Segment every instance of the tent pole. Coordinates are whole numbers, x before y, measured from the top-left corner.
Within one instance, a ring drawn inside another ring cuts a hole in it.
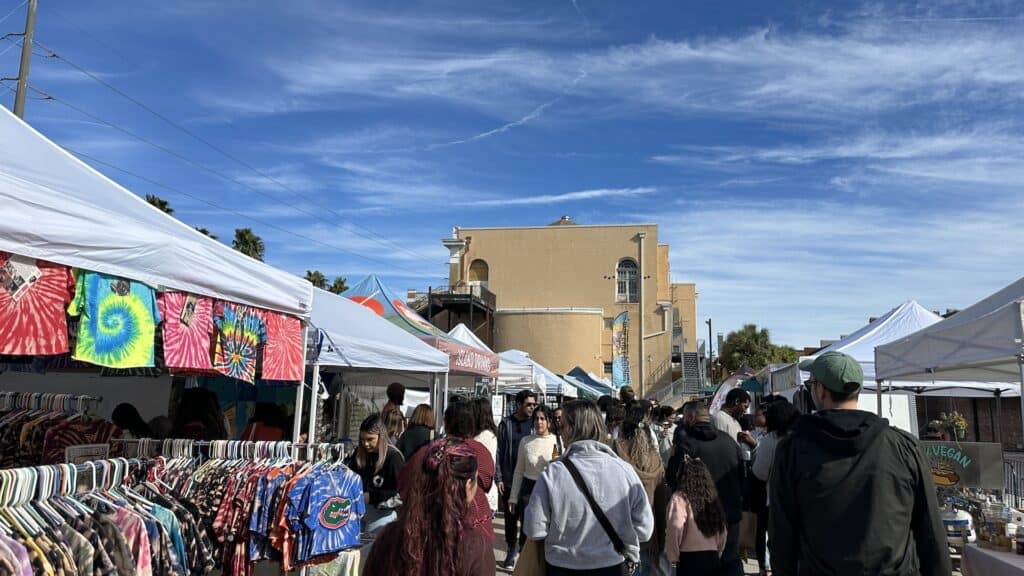
[[[876,383],[877,410],[877,414],[880,418],[882,415],[882,380],[877,380]]]
[[[313,364],[312,383],[309,405],[309,420],[307,432],[307,460],[312,460],[313,454],[313,446],[316,442],[316,431],[318,411],[317,409],[319,400],[320,364],[318,360]]]
[[[1021,413],[1022,435],[1024,435],[1024,344],[1022,344],[1022,349],[1018,356],[1018,367],[1020,376],[1021,388],[1020,401],[1021,409]],[[1024,441],[1024,436],[1022,436],[1022,441]]]
[[[996,442],[1002,444],[1001,423],[1001,390],[996,390],[995,395],[995,411],[994,426]]]
[[[296,393],[293,428],[293,436],[292,438],[293,444],[298,444],[301,432],[301,420],[303,407],[305,383],[303,378],[298,384]],[[310,324],[306,323],[303,333],[303,349],[304,359],[308,360],[308,354],[309,334]],[[293,448],[293,457],[297,459],[299,448]]]

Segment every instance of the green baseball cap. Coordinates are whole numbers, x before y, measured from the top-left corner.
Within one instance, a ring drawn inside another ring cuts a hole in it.
[[[805,360],[799,364],[799,369],[810,373],[812,380],[819,382],[827,388],[833,391],[843,393],[852,393],[860,390],[863,384],[863,371],[860,364],[852,357],[840,352],[829,352],[812,359]]]

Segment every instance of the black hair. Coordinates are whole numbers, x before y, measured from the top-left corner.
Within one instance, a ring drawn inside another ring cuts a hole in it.
[[[206,440],[220,440],[227,439],[228,434],[223,414],[220,408],[219,400],[213,391],[203,388],[189,388],[182,391],[180,402],[175,414],[175,421],[171,436],[175,438]]]
[[[127,403],[121,403],[114,408],[111,418],[111,421],[120,428],[128,431],[136,438],[152,438],[153,434],[148,425],[143,419],[134,405]]]
[[[825,389],[834,403],[841,403],[857,399],[860,391],[859,388],[849,392],[838,392],[826,387]]]
[[[726,405],[730,405],[742,402],[746,402],[751,400],[750,394],[747,391],[740,388],[734,388],[728,392],[725,401]]]
[[[397,382],[393,382],[387,387],[386,394],[390,402],[397,404],[402,404],[404,401],[405,391],[405,387],[401,384]]]
[[[252,422],[260,422],[268,426],[279,428],[285,431],[288,419],[283,409],[278,404],[267,402],[257,402],[254,406],[253,414],[249,421]]]
[[[737,419],[742,431],[750,431],[754,429],[753,422],[753,417],[748,414],[743,414]]]
[[[516,394],[515,399],[517,406],[522,404],[526,402],[527,398],[532,398],[536,399],[536,393],[531,390],[521,390]]]
[[[680,465],[677,479],[678,491],[682,493],[692,508],[695,522],[699,531],[706,537],[711,537],[725,532],[727,528],[725,511],[712,477],[707,467],[701,459],[684,456]]]
[[[453,403],[448,406],[444,413],[445,431],[447,435],[464,438],[473,438],[478,433],[476,419],[473,406],[468,402],[463,401]]]
[[[621,401],[626,404],[630,404],[636,400],[636,395],[634,390],[630,387],[624,387],[619,390],[619,396]]]
[[[554,410],[543,404],[539,404],[534,411],[530,420],[535,421],[539,413],[542,414],[548,422],[549,432],[553,434],[557,432],[554,428],[554,416],[553,414]]]
[[[493,418],[493,413],[491,401],[485,397],[480,397],[472,400],[473,411],[476,421],[477,435],[488,429],[497,436],[498,430]]]
[[[665,405],[658,408],[658,414],[659,420],[670,420],[676,412],[671,406]]]
[[[616,424],[623,422],[625,418],[626,410],[624,404],[617,402],[609,404],[606,413],[606,426],[610,429]]]
[[[766,407],[765,412],[766,428],[768,432],[775,432],[780,435],[784,434],[790,431],[800,417],[801,413],[799,409],[785,398],[773,402]]]

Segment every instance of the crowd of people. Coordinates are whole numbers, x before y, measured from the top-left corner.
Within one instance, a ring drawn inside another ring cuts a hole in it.
[[[378,509],[364,520],[364,531],[377,533],[365,565],[365,574],[495,575],[493,517],[502,515],[507,551],[500,566],[517,574],[578,575],[743,575],[740,528],[745,515],[756,524],[754,549],[760,575],[842,574],[947,575],[952,569],[929,469],[912,436],[890,426],[883,418],[857,409],[857,398],[864,380],[858,364],[846,355],[829,353],[800,367],[811,374],[804,388],[817,410],[805,415],[783,396],[764,396],[751,413],[752,396],[741,388],[730,391],[714,415],[703,401],[690,401],[677,410],[635,397],[629,386],[599,401],[573,400],[554,408],[541,404],[534,393],[524,390],[515,397],[515,410],[495,426],[488,398],[454,400],[445,409],[443,438],[431,439],[432,414],[428,405],[417,406],[397,437],[384,412],[366,419],[351,466],[363,479],[369,509]],[[396,411],[401,404],[397,387],[391,400]]]

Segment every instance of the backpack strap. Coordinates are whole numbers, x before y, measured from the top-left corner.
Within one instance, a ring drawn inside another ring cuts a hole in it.
[[[616,552],[626,558],[626,553],[625,546],[621,538],[615,530],[610,521],[595,500],[578,470],[568,457],[560,460],[565,466],[573,478],[578,488],[583,494],[602,527],[611,541]]]

